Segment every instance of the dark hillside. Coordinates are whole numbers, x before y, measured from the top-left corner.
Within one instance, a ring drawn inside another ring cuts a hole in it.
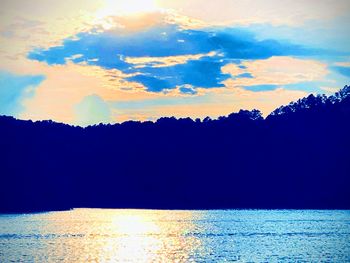
[[[49,121],[36,122],[16,120],[10,117],[0,117],[0,212],[18,212],[65,209],[75,207],[144,208],[189,208],[319,208],[323,209],[350,208],[350,87],[346,87],[333,96],[310,96],[276,110],[264,120],[259,111],[242,111],[214,120],[207,118],[202,121],[189,119],[162,118],[155,122],[129,122],[113,125],[101,125],[83,128],[60,124]]]

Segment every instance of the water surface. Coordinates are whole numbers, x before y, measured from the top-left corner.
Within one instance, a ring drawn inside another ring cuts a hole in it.
[[[20,215],[0,215],[0,262],[192,262],[350,262],[350,211],[315,211],[273,210],[236,210],[188,211],[131,210],[76,209],[71,211]]]

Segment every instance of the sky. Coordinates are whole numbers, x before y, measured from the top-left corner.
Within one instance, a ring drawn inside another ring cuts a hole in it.
[[[0,115],[7,115],[22,119],[49,120],[83,126],[104,123],[118,123],[130,120],[155,120],[163,116],[202,118],[209,116],[214,118],[244,109],[259,109],[266,116],[277,107],[311,94],[331,94],[350,83],[350,0],[225,0],[64,0],[0,0]]]

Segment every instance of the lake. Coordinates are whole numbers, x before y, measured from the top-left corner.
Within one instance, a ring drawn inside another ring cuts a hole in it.
[[[187,211],[130,210],[75,209],[70,211],[17,215],[0,215],[0,262],[350,262],[350,211],[288,210],[233,210]]]

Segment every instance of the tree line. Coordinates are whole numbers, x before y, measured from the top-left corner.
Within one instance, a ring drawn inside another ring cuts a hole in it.
[[[16,212],[57,210],[78,207],[186,209],[235,208],[318,208],[323,209],[350,208],[350,107],[350,87],[346,86],[332,96],[312,95],[278,108],[264,119],[258,110],[243,110],[217,119],[161,118],[154,122],[127,121],[121,124],[96,125],[83,128],[47,121],[24,121],[5,116],[0,117],[0,212]]]

